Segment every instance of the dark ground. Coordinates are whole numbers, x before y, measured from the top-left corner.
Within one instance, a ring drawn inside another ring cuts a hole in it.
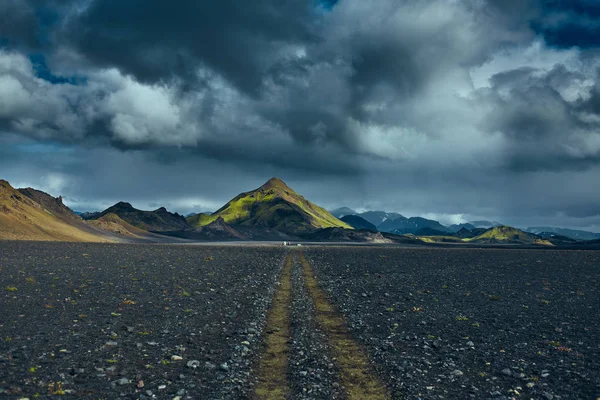
[[[285,252],[279,247],[234,247],[73,244],[21,242],[0,242],[0,398],[45,397],[59,389],[49,382],[60,382],[67,394],[60,398],[80,399],[149,398],[172,399],[176,396],[205,399],[241,396],[238,387],[246,388],[249,361],[257,344],[264,313],[268,307]],[[172,360],[172,356],[181,356],[183,360]],[[144,388],[136,388],[141,379]]]
[[[183,246],[0,242],[0,398],[56,398],[62,388],[65,399],[113,399],[117,398],[196,399],[247,398],[251,390],[251,368],[260,348],[263,324],[288,248],[272,246]],[[600,394],[600,252],[430,248],[302,246],[321,285],[346,318],[351,332],[367,349],[394,398],[453,399],[477,398],[596,399]],[[291,362],[289,373],[295,398],[340,398],[334,361],[329,358],[324,336],[315,324],[312,305],[306,297],[298,268],[293,274]]]
[[[364,248],[313,247],[304,249],[322,286],[346,317],[353,333],[370,351],[379,372],[392,389],[394,397],[433,399],[440,398],[462,399],[469,398],[597,399],[600,395],[600,252],[515,250]]]

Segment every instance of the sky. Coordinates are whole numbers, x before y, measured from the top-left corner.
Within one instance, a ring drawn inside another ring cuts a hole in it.
[[[216,209],[242,191],[252,190],[275,175],[310,200],[329,209],[346,206],[359,210],[384,210],[437,219],[447,224],[485,218],[516,226],[559,226],[600,231],[600,4],[595,0],[376,0],[286,0],[222,1],[192,0],[6,0],[0,1],[0,176],[16,187],[34,187],[64,198],[65,203],[77,211],[101,210],[121,200],[145,210],[163,206],[183,214]]]

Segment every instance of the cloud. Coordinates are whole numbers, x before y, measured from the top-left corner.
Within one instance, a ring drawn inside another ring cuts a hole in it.
[[[541,1],[403,1],[381,0],[376,7],[359,0],[330,2],[261,0],[241,4],[237,2],[182,1],[174,5],[155,0],[13,1],[0,5],[0,19],[11,14],[19,21],[0,30],[0,133],[75,150],[57,155],[63,163],[48,170],[65,178],[70,198],[84,202],[108,192],[103,201],[115,200],[119,190],[143,204],[156,204],[154,183],[177,195],[163,197],[164,202],[185,207],[195,204],[210,206],[229,199],[230,188],[249,189],[275,174],[289,177],[309,196],[330,206],[345,205],[361,208],[378,207],[409,214],[430,213],[452,220],[460,215],[502,219],[516,214],[524,221],[528,216],[515,209],[540,209],[538,217],[595,215],[598,193],[582,191],[575,202],[538,183],[550,184],[552,175],[584,185],[578,176],[597,177],[600,164],[600,52],[571,25],[595,29],[595,5],[581,0],[568,6]],[[210,194],[198,193],[190,180],[217,186],[216,176],[226,183]],[[37,166],[26,170],[32,177],[46,157],[27,161]],[[103,182],[96,191],[85,186],[86,180]],[[141,182],[128,192],[125,178]],[[568,30],[571,38],[554,34]],[[30,153],[19,146],[23,159]],[[109,182],[120,182],[108,191]]]

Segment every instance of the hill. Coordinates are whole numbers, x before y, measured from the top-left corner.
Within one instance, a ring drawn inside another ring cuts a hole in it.
[[[405,234],[410,233],[414,234],[426,228],[441,232],[449,232],[448,228],[444,226],[437,221],[419,217],[413,217],[409,218],[401,217],[396,219],[386,221],[377,227],[379,230],[398,234]]]
[[[17,240],[60,241],[93,242],[107,241],[101,234],[86,226],[84,222],[62,203],[62,198],[54,198],[46,193],[30,189],[16,190],[6,181],[0,179],[0,239]]]
[[[282,232],[295,234],[315,231],[322,228],[337,227],[352,229],[349,225],[338,219],[322,208],[310,202],[287,186],[283,181],[277,178],[272,178],[262,186],[252,191],[242,193],[237,196],[211,215],[199,214],[188,218],[187,221],[192,227],[197,228],[207,225],[221,217],[227,224],[258,227],[275,229]]]
[[[351,226],[355,229],[364,229],[374,231],[376,232],[377,230],[376,226],[372,224],[363,218],[357,215],[346,215],[341,218],[341,220]]]
[[[136,228],[150,232],[162,232],[179,231],[189,229],[189,226],[184,217],[176,213],[170,213],[163,207],[153,211],[144,211],[136,209],[129,203],[120,202],[100,213],[93,216],[91,220],[101,220],[105,216],[112,214],[116,215],[122,220]]]
[[[89,220],[87,223],[98,228],[124,236],[136,238],[142,238],[146,236],[148,232],[132,225],[122,219],[117,215],[113,213],[108,213],[94,220]]]
[[[490,244],[494,243],[501,244],[516,244],[552,246],[552,243],[535,235],[531,234],[509,226],[498,226],[489,229],[480,235],[466,240],[470,243],[486,243]]]

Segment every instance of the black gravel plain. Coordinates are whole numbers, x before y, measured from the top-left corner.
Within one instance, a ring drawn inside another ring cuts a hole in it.
[[[287,254],[295,249],[272,246],[229,245],[216,246],[0,242],[0,398],[129,399],[241,399],[252,398],[253,372],[261,347],[265,318]],[[595,399],[600,397],[600,252],[502,249],[464,249],[338,246],[302,246],[320,284],[346,318],[351,334],[366,348],[380,377],[388,386],[394,399]],[[291,310],[292,320],[288,374],[294,399],[344,398],[326,337],[315,322],[315,313],[295,257]]]
[[[490,249],[420,249],[364,247],[304,247],[305,254],[312,264],[320,284],[347,319],[351,332],[369,351],[378,372],[391,389],[394,398],[423,399],[518,399],[600,399],[600,252]]]
[[[107,399],[123,398],[194,399],[245,398],[250,386],[249,372],[255,352],[259,347],[260,332],[285,255],[284,250],[278,247],[125,245],[15,242],[0,242],[0,398],[20,399],[24,398]]]

